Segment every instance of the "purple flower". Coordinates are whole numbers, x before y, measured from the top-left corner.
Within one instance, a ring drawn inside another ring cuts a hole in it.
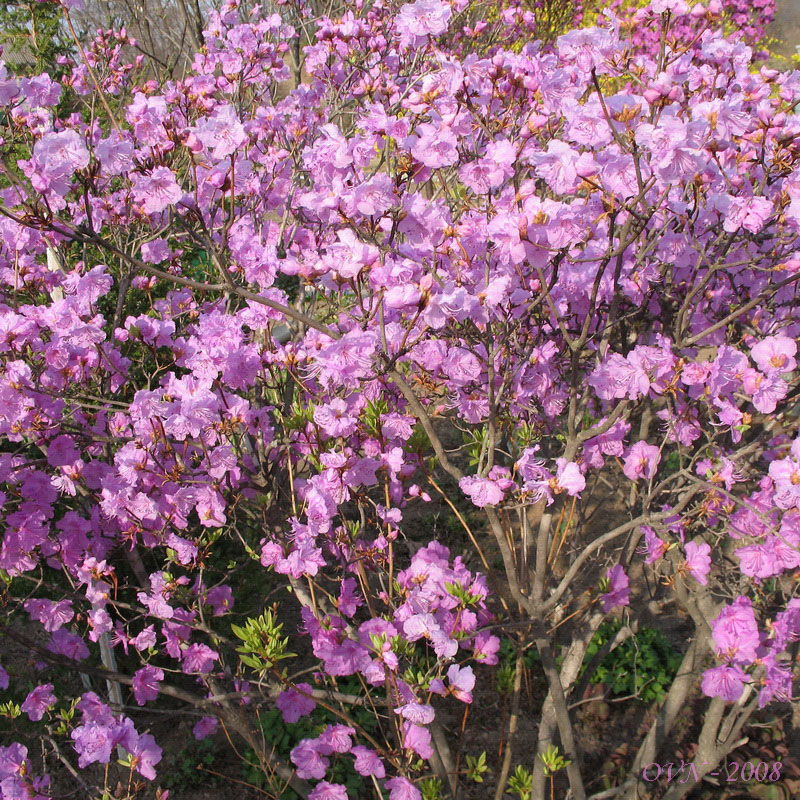
[[[232,610],[234,603],[233,595],[231,587],[226,585],[214,586],[208,592],[205,599],[205,603],[213,608],[214,616],[221,616]]]
[[[774,211],[773,203],[765,197],[733,197],[729,195],[724,195],[717,204],[719,208],[724,214],[723,228],[726,232],[735,233],[740,227],[754,234],[759,232],[764,226],[767,220]]]
[[[313,414],[314,420],[322,429],[325,433],[334,438],[350,436],[356,429],[357,419],[348,413],[348,404],[340,398],[336,398],[329,403],[315,407]]]
[[[195,739],[199,741],[204,739],[214,734],[218,727],[218,720],[216,717],[208,716],[203,716],[193,727],[193,734]]]
[[[729,658],[738,663],[751,663],[757,658],[757,649],[760,643],[760,636],[750,598],[740,596],[732,603],[723,608],[711,625],[713,638],[718,654],[721,658]]]
[[[168,244],[164,238],[158,238],[142,244],[141,249],[141,258],[144,262],[156,264],[160,263],[168,259],[170,255],[170,249]]]
[[[149,780],[154,780],[156,776],[154,765],[160,762],[162,755],[162,749],[156,744],[152,735],[146,733],[138,736],[133,746],[130,750],[131,758],[131,762],[136,771]]]
[[[45,630],[52,633],[58,630],[75,616],[70,601],[64,600],[56,602],[44,599],[32,599],[25,602],[24,607],[32,618],[42,623]],[[51,447],[49,454],[53,451]]]
[[[775,636],[772,645],[778,651],[784,650],[789,643],[800,638],[800,598],[794,598],[788,602],[785,609],[777,614],[772,626]]]
[[[347,800],[347,791],[345,786],[340,784],[331,783],[327,781],[320,781],[308,795],[309,800]]]
[[[686,567],[691,575],[702,585],[707,585],[707,576],[711,567],[710,546],[706,543],[698,543],[691,541],[686,543],[684,547],[686,558]]]
[[[473,657],[482,663],[488,665],[495,665],[499,663],[498,653],[500,646],[500,638],[484,630],[476,636],[472,644],[473,650]]]
[[[766,674],[763,687],[759,692],[758,701],[758,707],[762,708],[774,698],[781,702],[791,702],[793,678],[789,662],[779,663],[774,653],[770,654],[761,660],[766,669]]]
[[[452,165],[458,161],[458,139],[450,130],[424,122],[418,127],[419,135],[409,137],[408,142],[413,156],[424,165],[433,169]]]
[[[797,363],[795,357],[797,350],[796,341],[784,335],[767,337],[752,347],[751,355],[761,371],[769,375],[776,373],[780,374],[792,371],[796,368]]]
[[[234,153],[249,140],[243,126],[237,117],[234,107],[229,104],[217,106],[212,115],[196,128],[195,133],[197,137],[211,152],[212,157],[217,160],[226,158]]]
[[[183,197],[183,192],[177,181],[173,172],[167,167],[162,166],[154,168],[148,177],[137,173],[132,174],[133,192],[134,200],[142,205],[145,213],[150,214],[162,212],[169,206],[178,202]]]
[[[280,693],[276,701],[276,705],[282,714],[284,722],[289,723],[296,723],[300,718],[309,714],[316,708],[316,704],[314,700],[305,696],[293,688],[290,688]],[[297,688],[309,695],[312,691],[312,687],[306,683],[298,683]]]
[[[333,725],[327,727],[325,731],[318,737],[318,741],[323,745],[329,748],[332,752],[339,753],[350,752],[352,745],[351,737],[355,735],[355,731],[352,727],[341,725]]]
[[[68,631],[62,627],[55,631],[52,635],[51,640],[48,646],[48,650],[57,654],[65,656],[74,660],[83,660],[89,656],[89,649],[83,641],[81,637]]]
[[[586,481],[578,465],[574,462],[568,462],[563,458],[556,459],[557,469],[556,479],[558,487],[562,490],[566,491],[569,496],[577,497],[585,489]]]
[[[661,559],[667,551],[669,546],[664,540],[657,536],[653,528],[642,524],[641,529],[645,537],[647,557],[646,563],[651,564]]]
[[[38,721],[42,719],[45,712],[56,702],[56,698],[53,692],[53,685],[48,683],[40,685],[30,692],[21,706],[21,710],[26,713],[31,721]]]
[[[776,544],[781,543],[777,537],[769,536],[762,542],[736,549],[735,554],[739,560],[739,568],[744,575],[760,579],[768,578],[780,574],[784,569],[784,564],[776,551]]]
[[[530,158],[531,164],[535,167],[537,175],[545,180],[550,188],[557,194],[569,194],[576,189],[582,178],[597,174],[598,168],[591,154],[587,153],[578,154],[568,143],[555,139],[549,142],[546,151],[533,154]]]
[[[149,625],[129,641],[137,650],[142,651],[155,646],[156,642],[156,634],[153,626]]]
[[[606,576],[610,584],[609,591],[601,596],[601,600],[604,613],[608,613],[614,607],[629,605],[630,600],[629,595],[629,579],[622,566],[618,564],[609,569]]]
[[[83,169],[89,165],[90,155],[81,136],[74,130],[70,129],[57,133],[46,133],[34,146],[33,153],[35,160],[41,164],[50,172],[57,172],[62,171],[70,174],[77,169]]]
[[[793,442],[789,457],[779,460],[772,461],[769,466],[769,475],[775,483],[775,505],[783,509],[800,508],[800,438]]]
[[[412,4],[406,4],[401,7],[395,21],[398,33],[414,36],[438,35],[447,30],[449,20],[452,14],[449,4],[436,0],[417,0]]]
[[[468,703],[472,703],[472,690],[475,684],[475,677],[471,667],[460,667],[453,663],[448,670],[447,677],[449,686],[445,688],[444,683],[439,679],[434,679],[430,685],[430,691],[443,696],[451,694],[463,702]]]
[[[311,739],[303,739],[291,750],[290,759],[297,769],[297,776],[303,779],[324,779],[330,761],[320,753],[318,741]]]
[[[385,785],[390,791],[390,800],[421,800],[422,796],[418,789],[408,779],[401,777],[396,777],[386,781]]]
[[[701,690],[709,697],[720,697],[728,702],[733,702],[739,699],[744,689],[744,684],[747,680],[747,675],[739,666],[727,666],[723,665],[704,671]]]
[[[351,754],[355,756],[354,768],[361,776],[374,776],[379,779],[385,777],[385,769],[383,763],[374,750],[361,745],[356,745],[350,750]]]
[[[494,481],[478,477],[470,477],[466,476],[460,479],[459,486],[463,492],[469,496],[472,501],[477,507],[482,508],[488,505],[496,505],[502,501],[504,497],[504,493]]]
[[[404,735],[403,737],[405,749],[411,750],[422,759],[429,759],[433,754],[433,750],[431,744],[431,735],[428,729],[419,725],[406,721],[403,726]]]
[[[643,440],[637,442],[629,449],[624,461],[623,471],[626,477],[633,481],[643,478],[649,480],[655,476],[661,456],[658,446],[648,444]]]
[[[182,656],[183,662],[182,666],[183,672],[188,674],[197,673],[206,674],[212,670],[214,663],[219,657],[217,653],[207,646],[203,644],[195,643],[186,648],[183,652]]]
[[[71,734],[74,748],[79,756],[78,764],[81,769],[93,763],[109,763],[112,749],[114,745],[111,728],[97,723],[88,723],[75,728]]]
[[[158,684],[164,679],[164,672],[159,668],[153,667],[148,665],[139,669],[134,673],[132,681],[132,687],[136,701],[140,706],[151,700],[155,700],[159,693],[159,688]]]
[[[417,724],[423,725],[431,723],[435,716],[435,712],[432,706],[426,704],[414,703],[409,703],[395,709],[395,713],[402,715],[404,719]]]
[[[0,689],[4,690],[8,688],[9,684],[9,678],[8,674],[4,668],[0,665]]]

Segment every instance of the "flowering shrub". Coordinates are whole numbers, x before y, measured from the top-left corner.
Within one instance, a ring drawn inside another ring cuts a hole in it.
[[[3,515],[4,640],[37,663],[36,687],[10,656],[0,673],[8,717],[35,722],[51,752],[100,792],[115,756],[129,772],[129,794],[150,792],[163,751],[136,712],[166,696],[196,715],[197,740],[221,727],[244,740],[273,796],[284,786],[315,800],[348,796],[333,767],[348,758],[366,786],[395,800],[416,800],[431,776],[453,797],[459,792],[462,759],[441,718],[474,702],[483,670],[498,664],[499,633],[515,638],[519,675],[527,646],[536,646],[546,687],[534,749],[513,741],[523,698],[516,676],[504,754],[491,770],[499,799],[515,757],[530,764],[532,798],[543,797],[548,776],[586,799],[588,778],[570,708],[592,636],[609,617],[686,612],[694,630],[682,644],[682,664],[618,787],[594,797],[635,797],[642,766],[653,762],[696,686],[707,698],[695,762],[702,776],[732,751],[756,708],[792,698],[791,646],[800,636],[800,450],[796,412],[800,203],[799,74],[756,69],[746,41],[720,32],[722,6],[658,0],[623,25],[612,13],[544,44],[469,53],[466,0],[355,4],[340,18],[314,18],[303,5],[289,9],[313,43],[304,48],[303,83],[278,100],[298,31],[277,15],[245,14],[230,0],[211,19],[204,48],[183,80],[138,84],[126,34],[101,31],[59,82],[0,73],[3,148],[25,156],[4,162],[0,231],[0,478]],[[320,706],[339,719],[299,741],[282,760],[257,733],[259,712],[275,709],[292,725]],[[0,748],[2,797],[46,797],[48,785],[23,742]],[[464,530],[460,550],[409,534],[433,502],[449,507]],[[370,707],[379,725],[371,732],[350,710]],[[676,782],[663,795],[673,800],[692,788]],[[338,678],[358,680],[357,693],[339,691]]]

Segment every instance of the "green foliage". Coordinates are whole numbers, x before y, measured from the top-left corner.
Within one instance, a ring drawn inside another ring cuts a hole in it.
[[[19,704],[11,701],[10,701],[0,704],[0,716],[11,719],[19,718],[22,712]]]
[[[482,783],[484,773],[488,772],[488,767],[486,763],[486,752],[484,751],[477,757],[467,755],[466,759],[467,769],[467,777],[471,780],[477,783]]]
[[[381,416],[389,413],[389,408],[385,399],[369,400],[362,414],[362,418],[366,429],[376,436],[381,436]]]
[[[278,661],[295,656],[297,654],[285,652],[288,645],[288,637],[281,637],[283,623],[277,623],[274,610],[267,610],[259,617],[247,620],[244,627],[232,624],[231,629],[235,636],[244,643],[236,649],[242,662],[263,674],[274,666]]]
[[[14,71],[19,74],[36,75],[46,71],[53,80],[57,80],[64,74],[64,69],[57,62],[57,58],[62,55],[70,55],[73,49],[72,42],[65,28],[60,4],[17,0],[14,2],[0,2],[0,43],[8,60],[14,62]]]
[[[481,457],[488,446],[488,427],[485,426],[480,428],[472,429],[463,432],[464,449],[469,460],[469,464],[471,468],[476,468],[480,465]]]
[[[500,694],[507,695],[513,691],[514,681],[516,673],[517,646],[512,639],[503,636],[498,654],[499,662],[496,672],[496,681],[497,689]],[[533,648],[528,648],[522,652],[524,670],[529,670],[539,659],[538,652]]]
[[[216,778],[200,767],[210,768],[218,761],[219,752],[216,744],[212,738],[207,738],[200,741],[190,740],[188,745],[173,755],[167,757],[166,768],[160,771],[159,780],[166,788],[177,794],[184,794],[188,796],[198,788],[202,786],[214,785]]]
[[[542,762],[544,766],[544,773],[546,777],[552,775],[571,764],[571,760],[564,759],[557,746],[551,744],[547,748],[544,753],[538,753],[538,757]]]
[[[592,683],[606,683],[614,696],[624,696],[638,694],[638,699],[645,703],[661,700],[677,674],[682,658],[663,633],[656,629],[644,627],[612,651],[600,664],[591,679]],[[586,665],[605,643],[614,637],[622,626],[621,620],[615,619],[602,624],[590,643],[581,673],[585,670]]]
[[[407,440],[407,447],[409,451],[421,456],[428,455],[431,451],[431,444],[428,436],[421,424],[418,423],[414,426],[411,437]]]
[[[437,777],[431,777],[420,782],[419,787],[423,800],[442,800],[442,788],[443,788],[441,779]]]
[[[518,796],[522,800],[531,800],[533,777],[532,773],[523,766],[518,764],[514,773],[508,780],[507,791]]]

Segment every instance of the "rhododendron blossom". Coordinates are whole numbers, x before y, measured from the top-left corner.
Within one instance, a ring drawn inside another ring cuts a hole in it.
[[[21,798],[68,795],[79,782],[91,796],[161,792],[160,714],[185,715],[194,736],[264,769],[263,788],[324,800],[375,792],[396,800],[455,794],[473,765],[480,706],[497,709],[504,756],[486,746],[486,787],[497,795],[518,765],[520,730],[533,730],[528,796],[631,797],[641,788],[641,763],[659,761],[658,743],[671,742],[709,771],[718,770],[765,706],[795,697],[800,613],[792,590],[800,564],[800,422],[796,413],[800,204],[800,72],[763,66],[761,38],[773,12],[772,0],[628,3],[425,0],[312,6],[221,1],[187,29],[198,48],[169,75],[125,31],[97,30],[40,75],[19,75],[0,59],[0,142],[8,169],[0,200],[0,499],[4,658],[0,691],[16,744],[0,747],[0,795]],[[587,762],[585,714],[576,713],[596,633],[621,624],[608,648],[668,621],[672,652],[654,681],[646,658],[631,665],[636,697],[613,697],[607,736]],[[653,712],[620,743],[614,718],[653,691]],[[622,742],[635,758],[590,777],[586,765],[609,763]],[[690,709],[691,725],[676,725],[674,708]],[[36,7],[67,12],[77,4],[63,0]],[[557,743],[563,769],[544,766]],[[672,782],[669,798],[692,787]]]

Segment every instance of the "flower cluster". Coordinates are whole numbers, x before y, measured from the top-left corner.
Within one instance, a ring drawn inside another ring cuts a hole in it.
[[[182,78],[136,84],[136,64],[123,63],[128,36],[101,31],[63,79],[16,77],[0,62],[0,146],[15,159],[13,183],[0,190],[0,432],[0,504],[4,520],[0,570],[41,587],[10,598],[9,618],[41,626],[44,668],[98,656],[111,676],[109,653],[125,653],[133,705],[155,704],[174,679],[203,711],[193,735],[207,737],[234,703],[275,703],[289,725],[310,714],[337,679],[356,676],[366,695],[385,698],[392,736],[377,744],[346,719],[298,743],[289,757],[296,779],[316,781],[309,797],[344,799],[332,761],[352,757],[356,774],[383,782],[392,800],[417,800],[415,762],[436,763],[436,715],[445,702],[472,703],[483,667],[499,664],[496,623],[523,632],[578,599],[577,584],[606,587],[564,619],[580,621],[596,600],[603,613],[637,613],[629,562],[643,536],[646,568],[690,593],[737,586],[707,621],[718,663],[703,675],[704,693],[736,701],[747,682],[760,685],[759,703],[792,696],[786,649],[800,634],[798,602],[780,591],[756,606],[767,579],[790,579],[800,567],[800,433],[792,405],[796,397],[800,210],[800,73],[756,67],[752,49],[773,7],[714,0],[705,5],[666,0],[536,40],[548,4],[506,3],[481,19],[482,5],[456,0],[355,4],[337,17],[316,18],[301,4],[281,4],[281,14],[244,13],[235,0],[210,14],[204,46]],[[81,766],[109,763],[115,747],[125,749],[137,773],[152,780],[162,753],[151,737],[89,692],[76,705],[82,716],[64,727]],[[247,569],[290,590],[301,606],[298,616],[230,627],[229,612],[254,605]],[[3,796],[45,791],[28,773],[25,747],[0,748]],[[315,661],[314,683],[292,681],[282,626],[299,620]],[[592,519],[599,485],[618,493],[623,522],[606,532],[571,534],[573,521]],[[463,554],[428,535],[440,496],[465,536]],[[60,699],[45,678],[20,704],[30,721],[43,722]],[[502,563],[509,598],[489,595],[491,563]],[[563,552],[572,562],[569,580],[549,571]],[[276,91],[303,49],[292,89]],[[64,96],[86,112],[57,116]],[[55,598],[48,573],[71,590]],[[620,553],[621,534],[638,538]]]

